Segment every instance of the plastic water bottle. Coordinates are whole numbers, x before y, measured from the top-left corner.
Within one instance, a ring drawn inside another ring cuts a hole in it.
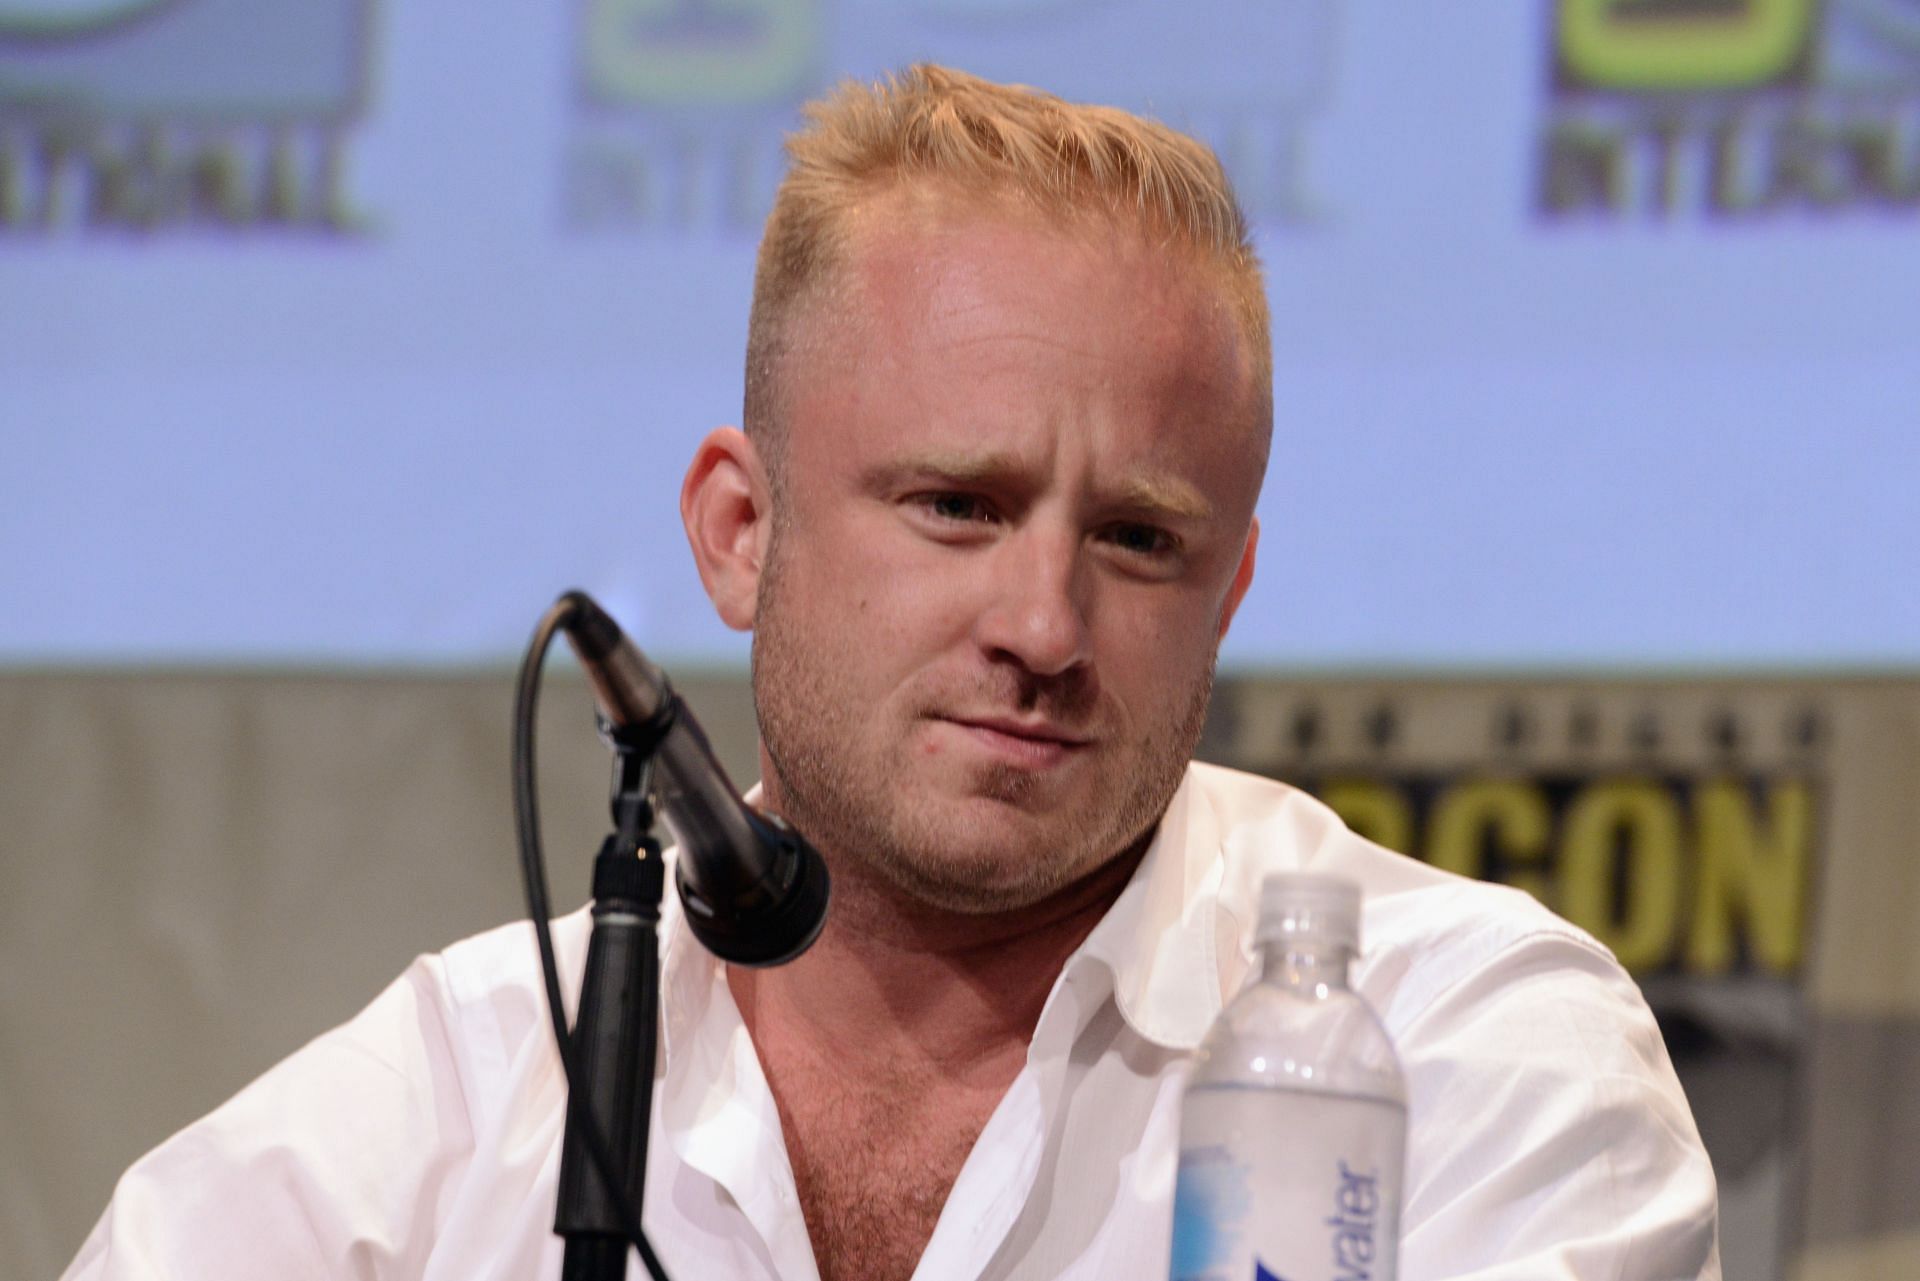
[[[1257,935],[1262,967],[1258,980],[1228,1006],[1203,1042],[1183,1103],[1170,1276],[1180,1281],[1394,1281],[1406,1117],[1405,1083],[1392,1044],[1374,1012],[1349,986],[1349,963],[1358,952],[1360,895],[1345,879],[1288,873],[1264,882]]]

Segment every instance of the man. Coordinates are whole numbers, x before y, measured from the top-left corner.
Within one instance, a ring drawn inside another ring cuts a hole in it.
[[[763,735],[761,803],[795,822],[830,860],[836,897],[813,951],[778,971],[729,970],[697,950],[671,906],[663,925],[663,1035],[644,1217],[660,1258],[680,1278],[1164,1277],[1181,1082],[1206,1026],[1247,977],[1260,878],[1304,865],[1360,881],[1370,946],[1355,976],[1400,1047],[1412,1098],[1400,1277],[1717,1277],[1712,1176],[1645,1004],[1601,947],[1516,893],[1450,878],[1358,840],[1312,800],[1280,785],[1191,764],[1221,639],[1251,581],[1272,407],[1264,291],[1241,216],[1211,155],[1190,140],[1132,117],[923,66],[882,87],[848,87],[812,112],[763,243],[749,347],[745,432],[721,428],[701,444],[683,488],[682,511],[703,581],[728,624],[754,630],[754,689]],[[130,1170],[71,1276],[556,1276],[560,1244],[549,1233],[565,1094],[544,1028],[530,938],[520,926],[422,960],[354,1022],[321,1039]],[[585,923],[562,924],[563,963],[578,975]]]

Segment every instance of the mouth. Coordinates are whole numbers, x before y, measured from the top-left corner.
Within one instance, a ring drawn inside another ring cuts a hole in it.
[[[1091,746],[1093,739],[1050,721],[994,716],[950,715],[937,718],[958,730],[969,743],[1006,762],[1031,768],[1043,768],[1062,763]]]

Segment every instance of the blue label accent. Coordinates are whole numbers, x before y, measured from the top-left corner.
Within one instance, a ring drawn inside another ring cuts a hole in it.
[[[1252,1203],[1245,1167],[1226,1160],[1218,1149],[1183,1156],[1176,1182],[1170,1275],[1176,1279],[1222,1276],[1231,1263]]]
[[[1254,1281],[1285,1281],[1285,1279],[1267,1269],[1261,1261],[1255,1258],[1255,1272]]]

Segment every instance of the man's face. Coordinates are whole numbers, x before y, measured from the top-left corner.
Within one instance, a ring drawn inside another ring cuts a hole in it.
[[[858,224],[846,295],[814,314],[785,371],[785,433],[778,501],[755,612],[754,684],[764,741],[766,800],[842,865],[852,859],[899,893],[944,909],[982,913],[1030,905],[1099,867],[1149,833],[1177,786],[1202,726],[1218,641],[1251,573],[1251,523],[1262,458],[1249,361],[1225,295],[1207,272],[1125,227],[1068,233],[1002,212],[912,213],[899,204]]]

